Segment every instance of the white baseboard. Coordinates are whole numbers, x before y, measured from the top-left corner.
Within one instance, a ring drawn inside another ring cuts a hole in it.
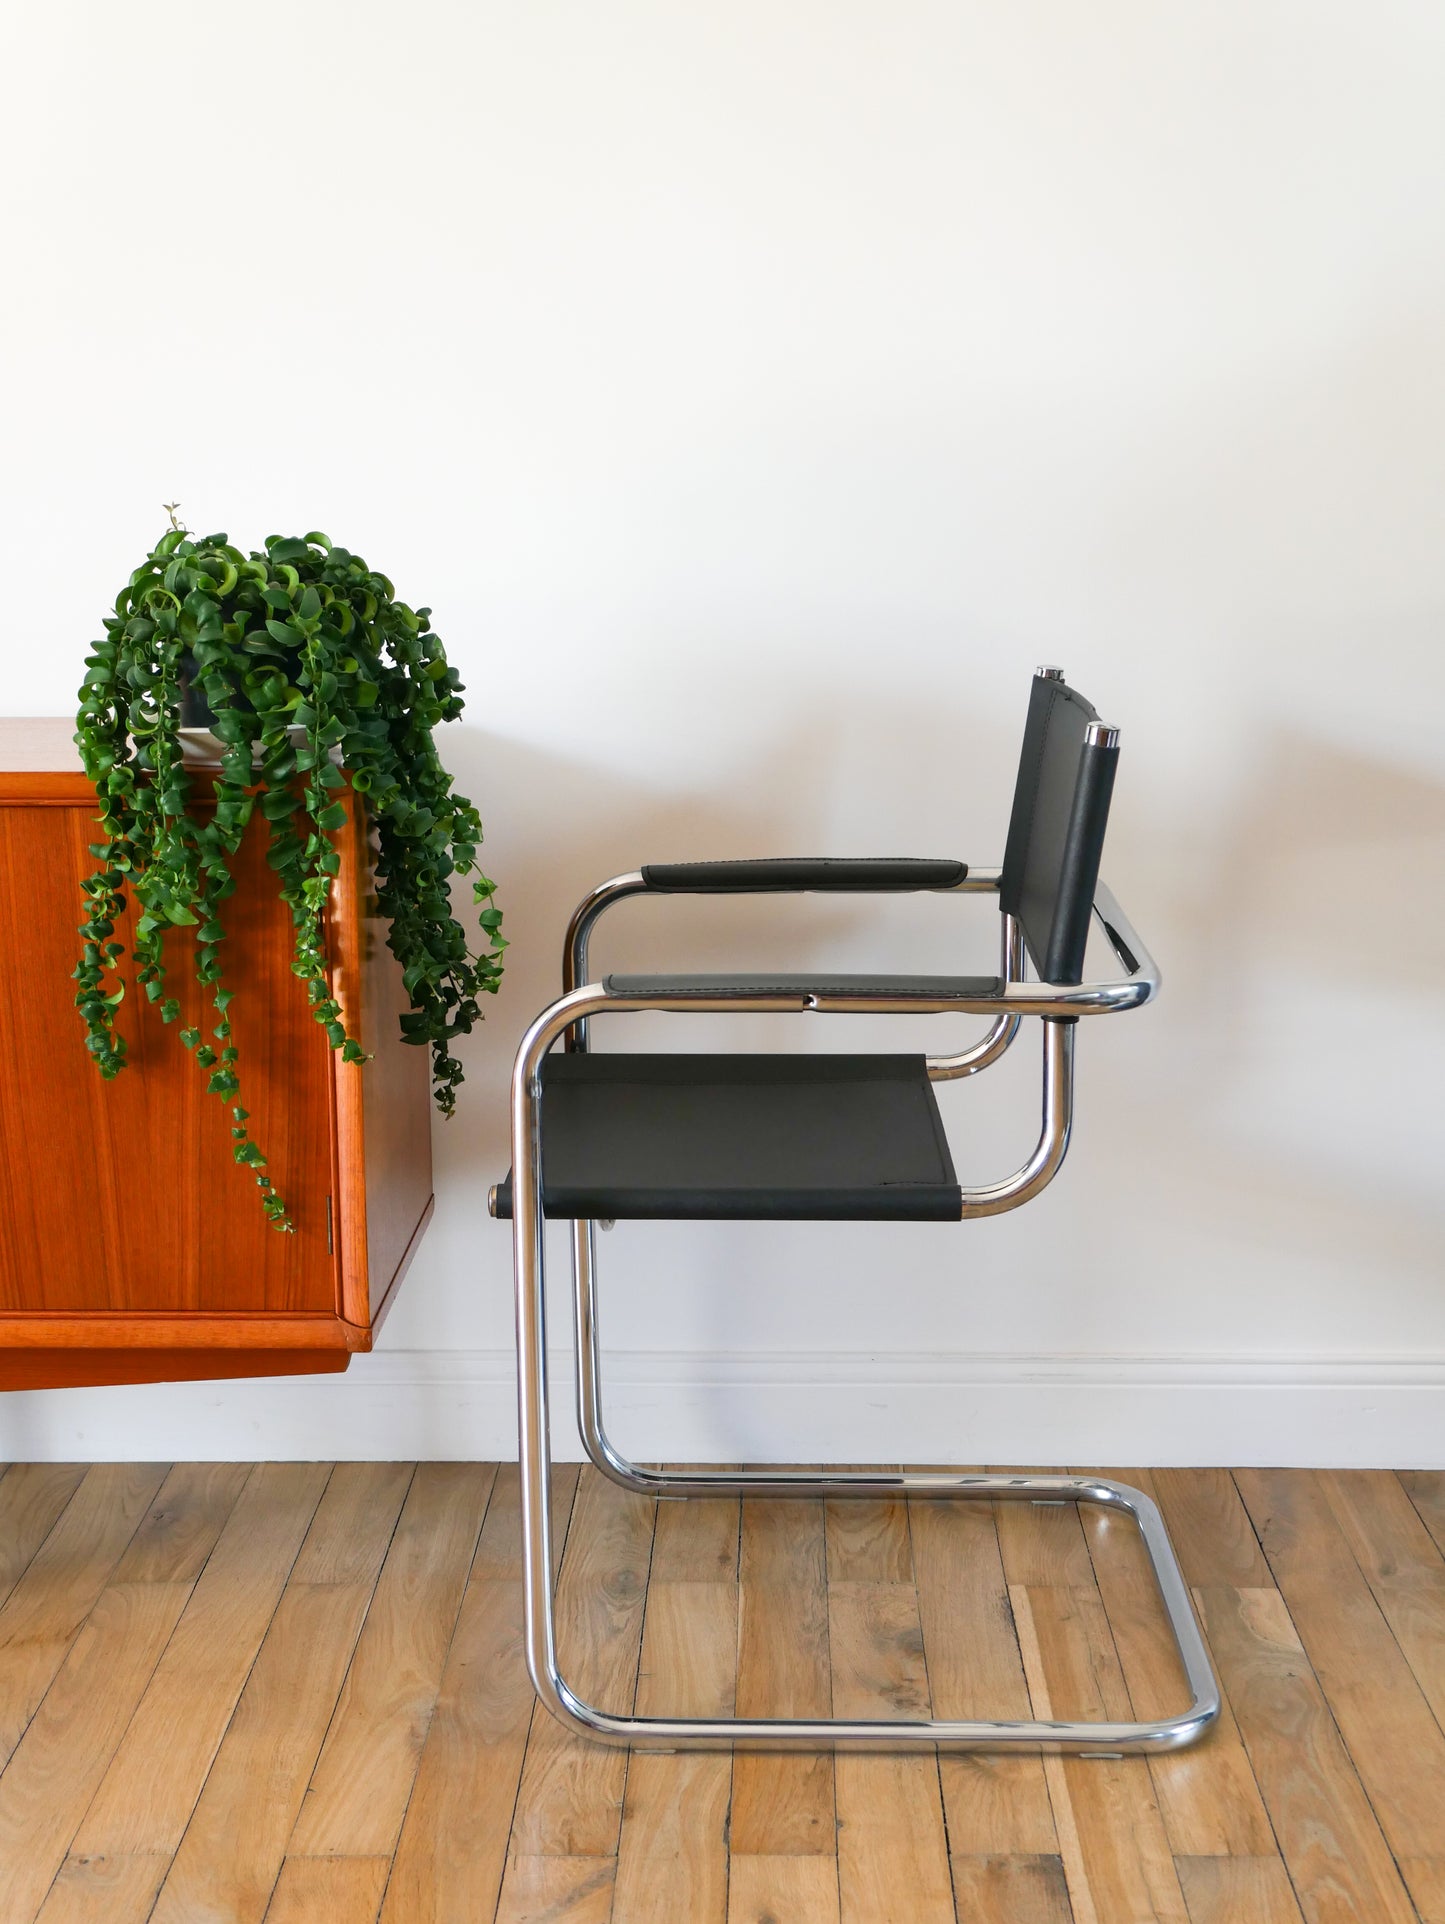
[[[617,1447],[644,1460],[1020,1463],[1089,1465],[1246,1464],[1445,1468],[1445,1357],[1094,1355],[883,1353],[780,1353],[610,1352],[607,1361],[608,1424]],[[357,1357],[346,1375],[10,1393],[0,1399],[0,1452],[6,1460],[507,1458],[515,1455],[513,1360],[510,1351],[392,1351]],[[580,1454],[573,1422],[570,1354],[553,1357],[554,1449],[560,1459]]]

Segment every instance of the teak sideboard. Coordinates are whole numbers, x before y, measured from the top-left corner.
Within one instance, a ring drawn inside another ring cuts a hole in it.
[[[303,986],[290,969],[292,924],[265,859],[267,827],[258,810],[248,829],[222,918],[228,931],[222,952],[244,1107],[296,1229],[282,1234],[265,1223],[252,1174],[232,1161],[228,1106],[205,1089],[206,1077],[175,1031],[193,1023],[208,1037],[216,1019],[195,984],[186,929],[168,936],[169,986],[183,1013],[170,1027],[135,989],[127,954],[118,1024],[128,1043],[129,1067],[103,1082],[88,1057],[70,975],[79,957],[82,877],[95,865],[87,850],[100,837],[95,796],[80,767],[68,721],[0,721],[0,1389],[344,1370],[354,1352],[368,1349],[432,1212],[429,1050],[401,1043],[397,1017],[407,1005],[399,971],[371,905],[372,850],[364,816],[350,789],[327,933],[335,994],[371,1059],[363,1068],[343,1063],[310,1015]],[[129,942],[133,908],[116,935]]]

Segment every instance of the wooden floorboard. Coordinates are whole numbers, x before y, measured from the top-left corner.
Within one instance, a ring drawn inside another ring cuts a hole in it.
[[[1177,1857],[1176,1861],[1192,1924],[1301,1924],[1300,1908],[1282,1860],[1276,1855],[1262,1857],[1205,1855]]]
[[[1438,1722],[1445,1726],[1445,1560],[1397,1477],[1388,1472],[1320,1472],[1319,1482],[1334,1516],[1377,1603]]]
[[[1403,1471],[1398,1473],[1398,1479],[1437,1546],[1445,1553],[1445,1471]]]
[[[69,1857],[61,1869],[40,1912],[38,1924],[144,1924],[149,1917],[157,1894],[171,1860],[160,1855]]]
[[[261,1924],[282,1867],[287,1845],[343,1682],[412,1474],[411,1465],[341,1464],[327,1486],[159,1895],[154,1924],[196,1924],[196,1919],[223,1918],[230,1924]]]
[[[91,1468],[0,1608],[0,1766],[9,1760],[76,1636],[108,1582],[166,1476],[166,1466],[104,1464]]]
[[[495,1472],[472,1464],[422,1464],[412,1485],[288,1847],[288,1857],[389,1859],[393,1854],[433,1712]]]
[[[500,1890],[525,1750],[533,1716],[533,1698],[522,1659],[521,1583],[481,1578],[468,1585],[400,1838],[382,1912],[382,1924],[401,1924],[458,1917],[491,1918]]]
[[[502,1466],[496,1478],[401,1833],[382,1912],[382,1924],[443,1924],[452,1917],[491,1919],[503,1890],[518,1790],[535,1707],[522,1652],[522,1592],[516,1466]],[[553,1477],[556,1553],[565,1549],[577,1480],[575,1468]],[[538,1917],[566,1917],[565,1903],[579,1894],[543,1872],[526,1887],[554,1909],[537,1911]],[[589,1860],[605,1866],[609,1900],[613,1859]],[[527,1908],[510,1912],[504,1897],[503,1912],[530,1921]]]
[[[728,1893],[728,1819],[733,1759],[725,1753],[675,1755],[634,1753],[628,1771],[617,1856],[612,1915],[615,1924],[667,1924],[684,1916],[692,1924],[726,1924]],[[737,1591],[735,1583],[666,1580],[650,1584],[635,1707],[643,1715],[714,1716],[732,1714],[735,1705],[737,1652]]]
[[[839,1924],[839,1896],[836,1858],[816,1853],[791,1856],[748,1856],[733,1851],[729,1863],[728,1924],[780,1924],[784,1918],[791,1924]]]
[[[76,1855],[93,1858],[174,1855],[330,1475],[330,1465],[269,1464],[258,1466],[242,1491],[72,1845]]]
[[[1411,1924],[1416,1914],[1280,1592],[1272,1588],[1235,1589],[1218,1586],[1196,1592],[1214,1653],[1297,1896],[1310,1924],[1331,1924],[1357,1918],[1376,1924]]]
[[[828,1653],[827,1559],[824,1503],[817,1499],[759,1499],[747,1500],[742,1507],[739,1570],[740,1598],[737,1709],[739,1715],[813,1716],[831,1714],[832,1701]],[[821,1853],[835,1858],[837,1845],[834,1758],[830,1755],[743,1753],[734,1758],[730,1845],[737,1854],[773,1857]]]
[[[1445,1737],[1339,1525],[1318,1477],[1311,1471],[1241,1471],[1236,1478],[1295,1629],[1395,1860],[1445,1858]]]
[[[390,1857],[287,1856],[265,1916],[265,1924],[374,1924],[390,1872]]]
[[[1147,1758],[1051,1757],[1045,1763],[1067,1888],[1076,1916],[1104,1923],[1115,1918],[1158,1918],[1162,1924],[1187,1924],[1187,1916]],[[1094,1586],[1038,1585],[1016,1587],[1014,1598],[1034,1712],[1039,1718],[1127,1719],[1132,1713],[1102,1599]]]
[[[1073,1915],[1061,1858],[1049,1855],[976,1855],[953,1860],[954,1892],[958,1918],[969,1920],[969,1924],[1070,1924]]]
[[[1277,1853],[1272,1829],[1227,1698],[1206,1749],[1198,1747],[1150,1759],[1149,1767],[1172,1851],[1178,1856],[1263,1857]],[[1081,1510],[1081,1519],[1133,1714],[1142,1719],[1185,1710],[1191,1698],[1137,1525],[1121,1511],[1090,1505]],[[1113,1469],[1101,1473],[1159,1496],[1150,1471]]]
[[[0,1478],[0,1606],[6,1599],[61,1516],[85,1476],[84,1464],[18,1464],[9,1466]]]
[[[610,1712],[631,1712],[634,1706],[656,1510],[653,1501],[616,1487],[589,1466],[580,1478],[557,1590],[557,1651],[563,1675],[582,1698]],[[535,1719],[518,1796],[513,1844],[520,1855],[615,1856],[628,1766],[627,1752],[585,1741],[545,1716]]]
[[[1027,1720],[1031,1715],[1028,1688],[1000,1552],[994,1505],[987,1503],[952,1503],[914,1498],[910,1503],[910,1533],[931,1697],[936,1716]],[[956,1859],[975,1855],[988,1859],[1049,1857],[1057,1851],[1056,1831],[1041,1759],[965,1753],[939,1758],[950,1851]]]
[[[1107,1470],[1153,1495],[1169,1524],[1225,1689],[1220,1725],[1197,1749],[1152,1759],[635,1753],[581,1743],[536,1708],[522,1658],[520,1527],[515,1465],[9,1466],[0,1481],[0,1921],[12,1924],[863,1924],[1445,1924],[1445,1476],[1434,1472]],[[662,1713],[1149,1717],[1181,1707],[1185,1688],[1137,1530],[1125,1515],[1092,1506],[722,1498],[659,1505],[561,1465],[553,1479],[559,1654],[569,1680],[607,1706]]]
[[[849,1719],[929,1718],[932,1702],[905,1504],[864,1502],[856,1520],[839,1499],[828,1504],[828,1639],[834,1713]],[[848,1924],[941,1924],[955,1916],[938,1760],[931,1754],[844,1753],[836,1759],[837,1852],[841,1918]]]
[[[34,1917],[66,1858],[77,1827],[189,1599],[194,1584],[239,1494],[246,1471],[229,1465],[189,1465],[173,1470],[70,1648],[0,1780],[0,1917]]]

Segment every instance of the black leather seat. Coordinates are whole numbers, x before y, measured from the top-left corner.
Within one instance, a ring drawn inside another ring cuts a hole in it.
[[[549,1055],[543,1071],[542,1195],[545,1215],[565,1219],[738,1219],[958,1221],[961,1194],[923,1055],[641,1054]],[[497,1192],[496,1215],[512,1216],[511,1176]]]

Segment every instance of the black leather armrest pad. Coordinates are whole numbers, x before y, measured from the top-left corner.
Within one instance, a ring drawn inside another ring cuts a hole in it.
[[[997,976],[836,974],[822,972],[814,974],[608,974],[604,984],[607,994],[623,997],[670,998],[725,996],[741,999],[764,998],[794,999],[811,994],[836,997],[883,996],[929,1001],[950,999],[973,1000],[1001,995],[1003,984]]]
[[[709,861],[644,865],[641,871],[648,888],[661,892],[703,893],[714,892],[825,891],[909,891],[952,888],[967,877],[967,865],[960,861],[900,858],[771,858],[755,860]]]

